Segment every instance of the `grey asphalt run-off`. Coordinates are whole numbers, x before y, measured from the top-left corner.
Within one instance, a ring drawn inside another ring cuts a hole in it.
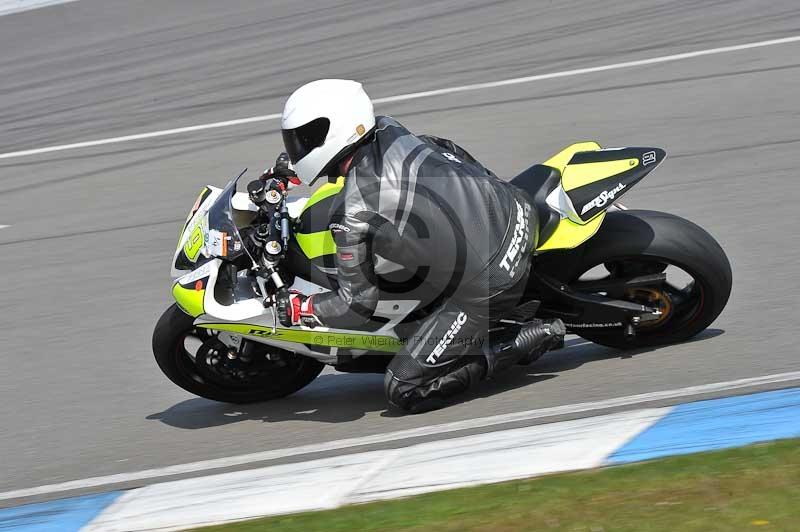
[[[281,147],[276,121],[0,161],[0,224],[12,225],[0,230],[0,343],[3,355],[0,383],[0,490],[4,491],[493,415],[791,371],[800,369],[794,335],[798,307],[796,227],[800,185],[798,180],[800,43],[669,63],[380,105],[377,112],[391,114],[414,130],[456,139],[500,175],[511,176],[576,140],[595,139],[605,146],[648,145],[666,148],[669,159],[625,197],[629,206],[669,211],[695,221],[717,237],[733,263],[734,289],[728,308],[706,333],[686,344],[626,353],[573,340],[565,350],[488,383],[451,408],[418,416],[395,417],[386,412],[381,376],[326,373],[297,395],[270,403],[234,407],[195,398],[166,381],[151,358],[150,335],[159,315],[169,303],[169,264],[180,223],[199,189],[206,183],[220,184],[246,166],[254,173],[269,164]],[[0,153],[279,112],[292,89],[310,79],[330,77],[358,78],[375,97],[615,63],[800,34],[800,14],[793,2],[525,2],[262,2],[254,0],[226,2],[84,0],[0,18]]]

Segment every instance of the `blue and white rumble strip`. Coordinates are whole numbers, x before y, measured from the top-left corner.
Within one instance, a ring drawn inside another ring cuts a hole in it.
[[[800,387],[742,396],[694,402],[671,407],[644,409],[424,443],[397,449],[357,453],[322,459],[155,484],[133,490],[73,498],[0,510],[0,530],[20,532],[45,531],[127,531],[180,529],[263,516],[333,508],[344,504],[391,498],[550,473],[639,461],[666,456],[725,448],[789,437],[800,437]]]

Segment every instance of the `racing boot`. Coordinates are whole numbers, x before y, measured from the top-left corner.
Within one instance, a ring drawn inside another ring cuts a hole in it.
[[[490,378],[496,373],[519,363],[528,364],[537,359],[547,351],[562,345],[566,331],[564,324],[559,318],[548,322],[537,320],[523,326],[513,339],[487,343],[483,350],[487,361],[487,369],[486,378]]]

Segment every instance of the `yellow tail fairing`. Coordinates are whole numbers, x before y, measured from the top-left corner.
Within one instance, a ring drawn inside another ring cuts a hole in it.
[[[572,249],[583,243],[596,233],[603,221],[606,209],[636,183],[661,163],[667,154],[659,148],[637,148],[603,149],[596,142],[581,142],[569,146],[543,163],[562,172],[561,193],[567,197],[570,214],[562,213],[562,218],[552,235],[537,247],[538,252],[562,249]]]
[[[568,164],[562,175],[562,185],[565,191],[570,191],[621,174],[634,168],[639,164],[638,159],[634,158],[608,161],[590,162],[579,164]]]
[[[563,174],[562,183],[565,191],[578,216],[573,221],[586,223],[606,209],[662,162],[666,155],[663,149],[644,147],[630,147],[616,149],[577,153],[572,157]]]

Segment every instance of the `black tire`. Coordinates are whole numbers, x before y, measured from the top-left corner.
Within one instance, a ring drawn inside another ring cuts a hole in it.
[[[190,393],[212,400],[229,403],[248,403],[266,401],[287,396],[301,389],[313,381],[324,368],[324,364],[314,359],[300,355],[292,355],[293,364],[288,370],[282,369],[283,374],[267,387],[246,388],[225,386],[211,381],[192,371],[193,362],[186,353],[183,346],[185,337],[194,330],[193,318],[184,313],[177,305],[173,304],[163,313],[154,330],[152,344],[156,362],[164,374],[174,383]]]
[[[638,328],[634,338],[626,338],[622,329],[596,330],[576,330],[577,334],[595,343],[618,348],[633,348],[676,343],[687,340],[704,330],[719,316],[728,301],[732,286],[732,273],[730,263],[723,249],[711,235],[699,226],[683,218],[662,212],[639,210],[628,210],[609,213],[597,234],[586,243],[579,266],[572,270],[570,282],[576,281],[581,274],[598,265],[620,260],[663,262],[681,268],[695,280],[691,290],[700,296],[690,315],[671,318],[653,329]]]

